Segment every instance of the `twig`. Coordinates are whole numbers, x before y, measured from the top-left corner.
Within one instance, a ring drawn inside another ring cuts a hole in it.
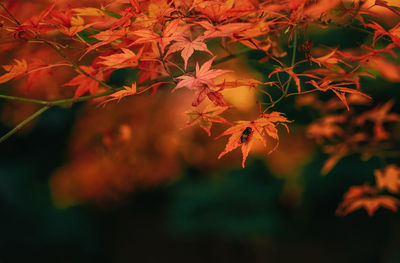
[[[49,102],[48,101],[32,99],[28,98],[18,97],[13,96],[3,95],[0,94],[0,98],[11,100],[16,100],[21,101],[34,103],[44,105],[48,105]]]
[[[51,107],[52,106],[47,105],[41,108],[30,116],[20,123],[10,131],[6,134],[0,138],[0,143],[4,142],[4,141],[17,132],[21,129],[27,124],[39,116]]]
[[[291,74],[290,76],[289,74],[289,78],[286,84],[286,86],[281,96],[276,100],[268,104],[269,106],[263,111],[265,112],[270,108],[274,106],[284,98],[287,96],[290,85],[292,78]],[[297,44],[297,33],[296,29],[294,29],[293,40],[293,45],[292,54],[291,65],[292,69],[295,63],[296,54]]]
[[[0,5],[10,17],[16,24],[20,26],[21,24],[9,11],[3,4],[4,3],[0,3]]]

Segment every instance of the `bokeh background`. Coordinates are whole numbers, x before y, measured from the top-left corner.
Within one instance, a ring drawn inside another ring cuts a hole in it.
[[[243,170],[239,150],[217,160],[218,154],[223,150],[226,138],[215,140],[197,127],[182,129],[187,118],[182,113],[191,103],[191,94],[182,91],[170,94],[168,90],[159,89],[156,94],[131,97],[100,107],[96,104],[78,104],[65,108],[51,108],[35,123],[0,145],[0,262],[176,262],[253,262],[400,263],[400,214],[380,208],[372,218],[363,210],[358,210],[344,217],[335,216],[335,211],[350,186],[374,182],[373,171],[389,163],[398,163],[398,156],[386,158],[374,157],[361,161],[359,153],[344,157],[326,176],[321,176],[321,169],[328,157],[317,144],[306,136],[307,126],[318,117],[318,110],[298,105],[294,96],[284,100],[275,110],[285,113],[290,120],[296,120],[290,126],[290,134],[280,129],[280,147],[266,158],[265,149],[256,147]],[[400,71],[399,61],[394,61],[394,69],[390,77],[377,74],[377,79],[361,78],[362,90],[374,98],[372,105],[379,105],[395,98],[394,112],[399,112],[400,91],[399,87]],[[311,28],[308,36],[315,46],[337,46],[351,50],[370,40],[370,35],[349,29],[333,28],[326,30]],[[245,87],[226,93],[228,102],[237,107],[226,115],[228,119],[246,119],[257,114],[256,100],[267,101]],[[262,54],[255,51],[237,60],[230,61],[221,66],[232,69],[244,76],[265,80],[273,68],[271,63],[259,64]],[[1,101],[2,119],[0,134],[6,133],[12,124],[32,111],[31,105],[22,104],[11,105],[6,101]],[[121,69],[111,75],[110,84],[121,85],[137,78],[136,70]],[[227,126],[217,125],[212,130],[214,135],[220,134]],[[400,134],[399,126],[391,127],[395,134]],[[282,50],[287,49],[287,40],[282,40]],[[322,95],[322,100],[328,101],[330,97]]]

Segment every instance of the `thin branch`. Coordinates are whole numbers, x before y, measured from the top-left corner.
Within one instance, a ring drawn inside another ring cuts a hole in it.
[[[87,101],[91,99],[97,98],[113,94],[114,93],[123,89],[124,88],[116,88],[118,89],[109,90],[99,93],[91,95],[83,96],[75,98],[63,99],[59,100],[51,101],[48,102],[47,105],[54,106],[58,106],[67,104],[71,103],[75,103],[80,102]]]
[[[44,105],[48,105],[49,102],[48,101],[32,99],[28,98],[18,97],[13,96],[3,95],[0,94],[0,98],[11,100],[14,100],[28,102]]]
[[[10,17],[16,24],[20,26],[21,24],[9,11],[3,4],[4,3],[0,3],[0,5]]]
[[[0,143],[4,142],[4,141],[17,132],[21,129],[27,124],[39,116],[51,107],[49,106],[48,105],[41,108],[30,116],[20,123],[10,131],[6,134],[0,138]]]

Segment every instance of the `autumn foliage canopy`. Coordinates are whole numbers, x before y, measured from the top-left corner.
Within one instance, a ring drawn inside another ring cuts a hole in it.
[[[211,168],[223,164],[237,165],[238,160],[233,153],[241,151],[243,169],[250,152],[269,154],[280,148],[279,137],[291,138],[290,130],[296,130],[296,119],[290,117],[281,105],[294,109],[312,108],[316,113],[303,130],[305,135],[328,156],[321,170],[321,174],[328,174],[342,158],[358,153],[363,161],[377,156],[387,161],[374,172],[375,183],[350,187],[336,213],[342,216],[363,207],[370,216],[381,207],[396,211],[400,205],[400,169],[395,163],[400,138],[395,131],[399,132],[400,115],[395,112],[397,100],[378,101],[374,97],[375,91],[363,87],[364,80],[379,78],[387,82],[400,82],[399,52],[400,48],[400,9],[397,1],[327,0],[187,0],[31,1],[9,1],[0,3],[1,57],[0,98],[4,99],[2,121],[12,128],[0,140],[4,141],[45,112],[55,107],[69,107],[80,102],[86,102],[77,121],[70,148],[70,162],[56,172],[51,183],[59,198],[70,202],[110,198],[139,186],[155,185],[176,176],[183,160],[192,165]],[[312,42],[312,34],[329,34],[333,30],[358,32],[364,36],[357,48]]]

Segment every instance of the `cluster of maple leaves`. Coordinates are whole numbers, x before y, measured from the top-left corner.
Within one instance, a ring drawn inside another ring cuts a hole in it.
[[[345,111],[339,114],[327,114],[309,127],[309,135],[324,144],[324,151],[331,154],[323,169],[325,174],[344,156],[356,152],[369,155],[391,136],[383,125],[387,122],[400,122],[400,116],[389,112],[394,102],[390,102],[371,110],[355,116],[351,110],[351,98],[372,100],[370,96],[361,91],[360,77],[374,77],[370,69],[381,71],[370,61],[389,60],[395,56],[400,44],[400,23],[386,30],[378,21],[379,16],[370,9],[376,6],[384,8],[396,15],[400,13],[398,9],[381,0],[370,3],[363,1],[319,0],[265,0],[116,0],[84,7],[58,7],[56,1],[24,21],[20,21],[17,13],[13,14],[13,1],[2,4],[1,27],[3,38],[9,40],[3,49],[12,52],[22,46],[37,45],[37,49],[52,49],[60,60],[51,63],[42,59],[38,53],[33,52],[29,59],[18,57],[3,66],[4,72],[0,77],[0,84],[27,77],[23,90],[29,91],[36,80],[60,67],[70,69],[69,76],[75,71],[74,75],[66,81],[58,83],[60,90],[75,87],[73,97],[64,97],[68,92],[60,92],[61,97],[56,100],[31,99],[18,96],[18,92],[3,98],[41,104],[48,108],[96,98],[102,106],[129,96],[167,88],[176,93],[185,88],[192,92],[192,107],[185,112],[189,119],[186,126],[199,125],[210,136],[213,122],[232,126],[219,136],[230,135],[225,148],[218,158],[240,147],[242,152],[244,168],[247,156],[254,142],[259,141],[272,152],[278,147],[279,139],[277,126],[282,125],[289,131],[290,120],[281,112],[273,111],[275,105],[291,95],[331,93],[344,105]],[[395,166],[389,166],[382,172],[377,172],[377,187],[363,186],[350,189],[338,211],[343,215],[363,205],[371,215],[380,205],[395,210],[400,202],[393,197],[375,195],[379,190],[386,189],[391,193],[398,193],[399,171]],[[361,46],[357,51],[314,47],[307,37],[309,27],[348,27],[356,22],[360,25],[359,29],[371,34],[371,44]],[[224,91],[245,86],[269,97],[264,109],[260,109],[259,116],[252,120],[237,120],[234,124],[219,115],[232,108],[224,98]],[[264,54],[259,63],[272,63],[275,68],[272,72],[265,72],[265,79],[224,79],[233,71],[216,67],[223,62],[255,50]],[[138,70],[137,79],[118,88],[107,83],[111,75],[122,68],[133,68]],[[362,128],[368,122],[373,122],[373,130],[370,134]],[[279,89],[282,95],[275,99],[270,91],[273,87]],[[213,51],[213,46],[221,46],[226,55]],[[272,147],[267,144],[267,136],[276,142]],[[318,99],[314,96],[309,102],[317,107]],[[309,69],[301,72],[297,70],[308,65]],[[303,59],[296,58],[296,52],[300,52]],[[289,44],[289,53],[282,46]]]

